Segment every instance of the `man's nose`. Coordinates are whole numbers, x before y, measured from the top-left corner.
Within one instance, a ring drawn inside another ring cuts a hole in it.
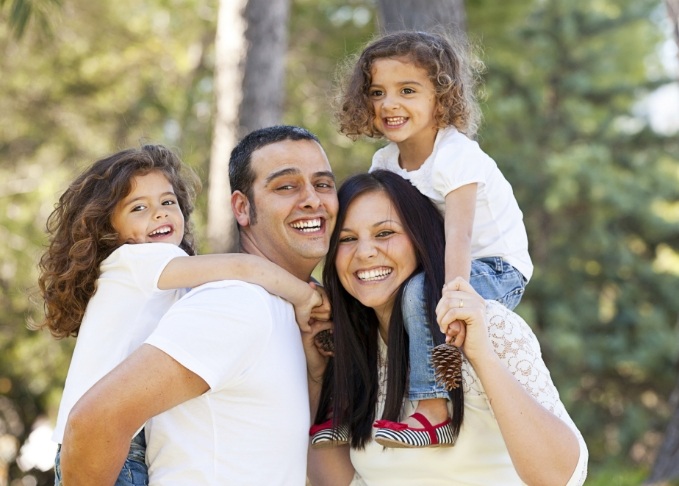
[[[316,188],[311,184],[305,184],[302,190],[301,199],[301,206],[314,209],[318,208],[321,204],[321,200],[319,196],[316,191]]]

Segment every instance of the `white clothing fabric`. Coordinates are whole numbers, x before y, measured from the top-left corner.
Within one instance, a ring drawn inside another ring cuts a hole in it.
[[[230,279],[196,287],[172,307],[146,342],[163,351],[206,381],[211,390],[150,419],[145,426],[150,485],[176,486],[195,485],[305,485],[308,436],[310,421],[306,361],[292,305],[258,286]]]
[[[139,347],[155,328],[163,314],[185,293],[185,289],[159,290],[156,282],[171,259],[188,255],[176,245],[164,243],[148,243],[143,244],[126,244],[117,249],[100,264],[101,274],[97,281],[97,289],[87,306],[80,328],[67,376],[53,436],[54,442],[61,443],[69,413],[74,405],[87,390]]]
[[[477,142],[471,140],[453,127],[438,130],[432,153],[418,170],[407,171],[399,166],[399,150],[397,144],[392,142],[374,154],[370,170],[383,169],[396,173],[408,180],[423,194],[429,198],[443,214],[445,210],[445,196],[458,188],[473,183],[477,183],[477,198],[472,232],[471,253],[472,260],[487,257],[501,257],[523,274],[527,281],[531,279],[533,267],[528,251],[528,241],[522,213],[514,196],[511,186],[498,168],[494,160],[482,151]]]
[[[464,398],[464,421],[456,443],[453,447],[413,449],[384,448],[371,440],[363,450],[351,450],[351,460],[357,472],[351,486],[403,486],[416,484],[456,486],[510,486],[523,484],[514,468],[486,394],[473,368],[465,358],[462,365]],[[588,451],[581,434],[563,406],[548,370],[542,359],[539,343],[529,326],[516,314],[494,301],[488,301],[487,310],[488,332],[497,354],[515,377],[538,402],[566,423],[577,436],[580,447],[579,462],[567,486],[579,486],[584,484],[587,472]],[[381,340],[379,377],[380,383],[376,417],[381,417],[386,393],[386,345]],[[401,419],[412,414],[418,403],[405,400]]]

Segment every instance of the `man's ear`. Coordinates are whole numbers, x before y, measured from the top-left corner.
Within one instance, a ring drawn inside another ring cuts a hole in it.
[[[231,205],[234,216],[237,222],[242,227],[247,227],[250,223],[250,204],[247,196],[240,191],[233,191],[231,198]]]

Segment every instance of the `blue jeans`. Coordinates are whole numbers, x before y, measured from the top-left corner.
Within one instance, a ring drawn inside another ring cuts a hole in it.
[[[149,482],[148,468],[145,462],[145,457],[146,443],[143,429],[133,438],[128,455],[121,471],[115,483],[115,486],[147,486]],[[63,486],[61,477],[60,454],[61,445],[59,445],[55,459],[55,486]]]
[[[409,336],[409,357],[410,363],[409,386],[409,400],[418,400],[450,397],[444,387],[436,381],[434,368],[431,362],[431,353],[434,346],[434,341],[428,325],[423,288],[424,278],[423,274],[417,274],[409,281],[403,292],[402,307],[405,328]],[[472,260],[470,283],[481,296],[488,300],[496,300],[512,311],[523,297],[526,281],[519,271],[498,257]]]

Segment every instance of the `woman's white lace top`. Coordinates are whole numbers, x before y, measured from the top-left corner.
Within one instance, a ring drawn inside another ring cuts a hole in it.
[[[465,359],[462,366],[465,401],[464,424],[454,447],[411,449],[385,448],[371,441],[364,450],[351,450],[351,459],[357,474],[351,485],[387,485],[392,486],[420,484],[429,486],[444,485],[524,485],[514,469],[487,396],[480,381],[470,363]],[[521,317],[494,301],[489,301],[487,307],[488,332],[496,353],[514,376],[539,403],[562,420],[573,430],[579,441],[580,453],[578,464],[566,486],[579,486],[584,483],[587,471],[588,451],[581,434],[566,411],[542,357],[538,340],[530,328]],[[381,341],[379,370],[380,388],[376,417],[381,417],[386,389],[386,345]],[[406,400],[403,407],[402,419],[413,413],[417,403]]]

